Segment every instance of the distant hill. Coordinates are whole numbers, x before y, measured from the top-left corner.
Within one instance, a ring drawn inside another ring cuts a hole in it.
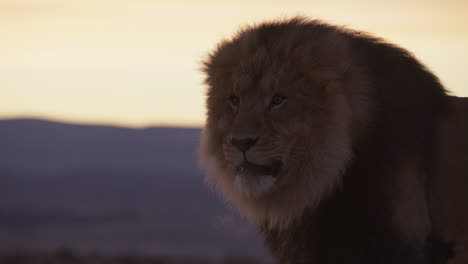
[[[24,249],[29,250],[54,250],[61,248],[90,252],[127,252],[147,254],[205,257],[221,257],[229,255],[238,255],[264,258],[266,254],[255,229],[239,219],[233,211],[229,210],[215,194],[204,185],[201,171],[197,167],[197,148],[201,130],[192,128],[168,128],[158,127],[142,129],[133,129],[105,126],[74,125],[40,120],[23,119],[19,120],[0,120],[0,250]]]

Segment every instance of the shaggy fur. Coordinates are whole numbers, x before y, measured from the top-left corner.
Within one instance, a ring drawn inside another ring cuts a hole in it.
[[[260,226],[265,235],[267,244],[280,263],[314,263],[405,264],[446,263],[451,248],[434,227],[428,201],[427,185],[434,173],[433,162],[436,158],[435,129],[440,119],[449,113],[450,100],[438,79],[405,50],[369,35],[305,18],[294,18],[289,20],[269,22],[243,29],[231,39],[221,42],[203,63],[207,87],[207,120],[201,143],[202,164],[207,168],[207,181],[215,187],[227,201]],[[247,140],[251,143],[246,151],[234,142]],[[281,167],[277,173],[269,173],[273,165],[280,163]]]

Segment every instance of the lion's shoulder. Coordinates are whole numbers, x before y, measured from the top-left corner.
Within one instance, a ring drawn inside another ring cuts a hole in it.
[[[468,98],[450,97],[450,106],[449,110],[445,115],[441,117],[437,127],[436,142],[437,151],[436,168],[436,172],[430,180],[429,186],[431,195],[431,204],[433,211],[434,226],[440,232],[450,241],[456,241],[458,245],[468,245],[468,210],[467,210],[468,198]],[[457,263],[468,263],[468,247],[457,247]]]

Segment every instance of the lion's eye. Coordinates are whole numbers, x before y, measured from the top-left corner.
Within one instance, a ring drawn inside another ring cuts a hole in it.
[[[240,102],[240,98],[237,96],[230,96],[229,99],[230,104],[235,107],[238,107]]]
[[[274,95],[271,101],[271,106],[273,107],[277,107],[281,105],[285,102],[286,102],[287,98],[284,96],[278,95]]]

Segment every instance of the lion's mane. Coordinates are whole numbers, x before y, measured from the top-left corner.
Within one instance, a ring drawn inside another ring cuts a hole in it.
[[[429,239],[438,238],[432,225],[426,185],[433,175],[435,127],[447,111],[450,100],[438,79],[408,51],[368,34],[306,18],[298,17],[292,19],[269,22],[244,28],[232,38],[222,41],[203,62],[207,88],[207,118],[202,137],[201,160],[207,171],[206,180],[215,187],[228,202],[263,228],[269,245],[280,260],[286,263],[412,263],[422,263]],[[255,138],[250,157],[244,152],[243,159],[251,159],[265,166],[279,160],[283,165],[278,175],[266,182],[247,183],[248,190],[239,185],[239,177],[245,181],[246,176],[237,175],[242,154],[232,146],[232,138],[240,135]],[[276,109],[271,106],[271,99],[278,95],[289,100]],[[392,260],[374,261],[388,254],[395,256]],[[261,185],[261,191],[251,191],[249,184],[253,186]],[[340,248],[342,253],[334,253],[333,248]],[[377,250],[376,243],[383,246]]]

